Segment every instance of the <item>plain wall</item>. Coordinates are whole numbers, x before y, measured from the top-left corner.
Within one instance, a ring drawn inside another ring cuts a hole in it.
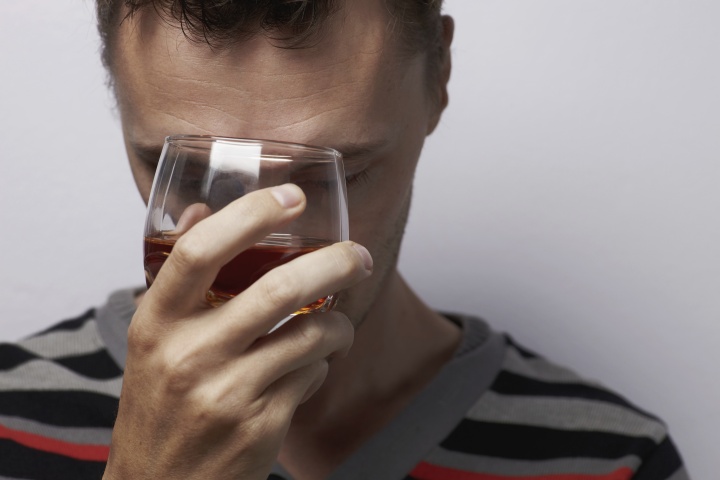
[[[720,203],[720,2],[679,0],[545,0],[541,2],[448,0],[446,10],[455,16],[457,25],[449,107],[438,130],[429,138],[418,172],[413,208],[401,257],[401,269],[429,304],[439,309],[476,313],[533,349],[615,389],[667,421],[695,479],[715,479],[720,396],[716,367],[720,361],[720,224],[716,218]],[[100,304],[111,290],[142,283],[141,238],[144,211],[127,166],[119,127],[100,62],[90,0],[4,0],[0,6],[0,138],[3,146],[0,173],[0,339],[14,339]]]

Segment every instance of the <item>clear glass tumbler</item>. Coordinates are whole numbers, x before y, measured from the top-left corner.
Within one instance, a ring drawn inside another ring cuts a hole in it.
[[[334,149],[273,141],[206,136],[178,135],[166,138],[154,179],[148,206],[144,235],[144,265],[148,287],[152,284],[177,239],[192,225],[246,194],[256,190],[292,182],[302,189],[307,199],[307,207],[300,217],[269,235],[261,241],[238,255],[221,269],[206,296],[211,305],[218,306],[240,293],[271,269],[304,254],[349,238],[345,177],[341,154]],[[328,295],[300,309],[297,314],[331,309],[335,302],[335,295]]]

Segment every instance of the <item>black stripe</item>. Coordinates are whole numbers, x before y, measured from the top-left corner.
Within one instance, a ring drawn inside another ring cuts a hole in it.
[[[617,459],[633,454],[643,457],[656,447],[655,443],[647,437],[634,437],[603,432],[558,430],[546,428],[518,425],[481,422],[465,419],[455,429],[440,445],[445,449],[468,454],[491,456],[511,459],[534,460],[545,460],[557,458],[580,457],[608,459]]]
[[[10,440],[0,439],[0,476],[37,480],[97,480],[102,478],[105,467],[105,462],[82,461],[46,452],[35,450],[18,444]]]
[[[95,310],[93,307],[78,317],[62,321],[59,323],[47,329],[41,331],[31,336],[30,338],[41,336],[51,332],[62,331],[72,331],[79,330],[88,321],[94,319],[95,315]]]
[[[506,341],[508,345],[512,347],[524,358],[542,358],[538,354],[517,343],[510,335],[506,334],[504,336]]]
[[[682,460],[676,448],[670,439],[666,437],[648,459],[645,459],[633,478],[633,480],[663,480],[668,478],[679,470],[683,465]]]
[[[55,359],[55,362],[73,371],[74,372],[93,379],[109,379],[121,376],[123,373],[106,350],[101,350],[90,354],[71,356]]]
[[[26,350],[22,347],[14,344],[2,343],[0,346],[0,371],[8,371],[30,361],[40,359],[58,364],[74,372],[93,379],[108,379],[121,376],[123,372],[118,366],[106,350],[99,350],[95,352],[87,354],[75,355],[51,359],[46,358]]]
[[[0,344],[0,371],[13,369],[17,366],[32,360],[39,358],[38,356],[17,345],[5,343]]]
[[[276,474],[271,474],[268,476],[268,480],[286,480],[285,478],[280,476]]]
[[[34,420],[51,425],[73,427],[92,427],[111,428],[114,424],[119,398],[97,393],[77,391],[9,391],[0,393],[0,415],[21,417]]]
[[[635,406],[622,397],[610,391],[599,387],[581,383],[555,383],[542,381],[507,371],[503,370],[497,376],[490,388],[494,392],[507,395],[536,396],[557,397],[578,398],[601,401],[624,407],[658,422],[657,418]]]

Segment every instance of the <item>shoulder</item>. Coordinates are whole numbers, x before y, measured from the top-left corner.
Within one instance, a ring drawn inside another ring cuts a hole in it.
[[[428,459],[427,468],[447,468],[470,473],[518,478],[541,475],[545,478],[565,478],[569,475],[584,475],[597,480],[645,479],[660,480],[666,479],[679,480],[687,478],[681,459],[668,434],[667,428],[658,418],[634,405],[618,394],[597,383],[583,378],[571,370],[555,364],[517,344],[511,337],[505,335],[506,345],[502,365],[491,385],[465,414],[464,418]]]
[[[0,477],[43,478],[42,472],[56,472],[55,478],[83,478],[86,472],[99,478],[106,458],[121,385],[122,371],[108,353],[99,333],[94,308],[75,318],[64,321],[42,332],[14,344],[0,343],[0,451],[3,458],[13,460],[0,462]]]

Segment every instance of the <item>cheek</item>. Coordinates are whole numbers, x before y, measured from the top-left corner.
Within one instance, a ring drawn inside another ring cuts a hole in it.
[[[130,158],[129,161],[132,174],[138,190],[145,204],[148,203],[154,177],[154,172],[149,171],[146,167],[139,162]]]
[[[378,246],[383,245],[392,237],[396,235],[404,210],[408,195],[410,195],[414,166],[407,165],[403,169],[393,165],[393,168],[377,168],[367,185],[362,187],[362,191],[350,192],[349,197],[350,231],[350,238],[364,245],[374,254]]]
[[[391,238],[398,235],[398,230],[403,227],[405,211],[412,188],[412,184],[418,160],[424,141],[424,131],[420,125],[408,125],[404,130],[404,144],[389,155],[379,160],[377,165],[373,167],[367,183],[356,190],[349,191],[350,237],[367,247],[373,254],[373,248],[385,244]]]

